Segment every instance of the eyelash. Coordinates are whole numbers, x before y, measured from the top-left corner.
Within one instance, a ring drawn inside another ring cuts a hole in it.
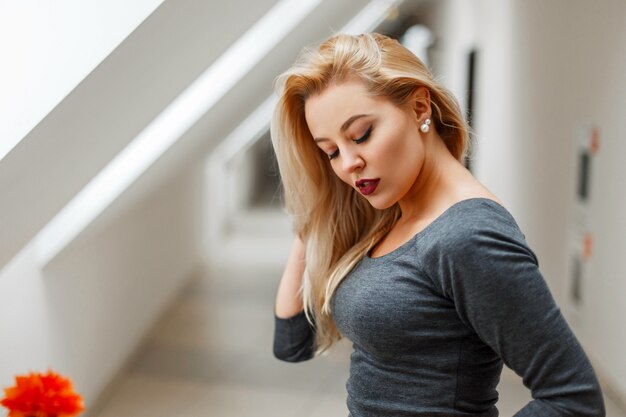
[[[357,139],[353,140],[356,144],[359,144],[364,142],[368,139],[371,134],[372,130],[372,126],[370,126],[367,130],[363,135],[363,136]],[[329,160],[333,159],[339,155],[339,150],[336,150],[336,151],[329,155],[328,156]]]

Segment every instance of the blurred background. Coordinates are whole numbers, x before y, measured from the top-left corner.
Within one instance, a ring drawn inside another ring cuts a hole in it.
[[[474,147],[466,166],[504,202],[525,234],[556,300],[592,361],[605,392],[609,416],[626,416],[626,196],[624,162],[626,145],[626,1],[620,0],[235,0],[40,1],[0,1],[0,388],[12,385],[14,375],[51,368],[71,378],[86,401],[88,417],[131,416],[346,416],[345,386],[350,345],[344,341],[328,355],[302,364],[283,364],[271,356],[274,295],[291,242],[290,223],[281,207],[280,183],[268,131],[274,99],[273,79],[293,62],[299,50],[337,32],[378,31],[398,38],[430,66],[438,79],[456,94],[474,129]],[[501,416],[511,416],[531,398],[518,376],[505,369],[499,388]]]

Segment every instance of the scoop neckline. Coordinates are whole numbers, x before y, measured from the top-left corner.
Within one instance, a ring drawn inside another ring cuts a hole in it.
[[[393,250],[383,255],[376,257],[371,257],[370,255],[371,249],[365,253],[364,259],[376,262],[375,261],[392,259],[400,255],[410,248],[413,243],[421,236],[425,234],[444,218],[452,211],[459,206],[472,202],[484,201],[492,203],[496,206],[508,212],[506,208],[496,201],[490,198],[484,197],[472,197],[467,199],[461,200],[453,204],[445,210],[431,222],[415,234],[408,240]]]

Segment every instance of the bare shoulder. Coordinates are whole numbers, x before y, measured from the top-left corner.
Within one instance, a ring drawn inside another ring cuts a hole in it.
[[[490,199],[502,206],[505,207],[505,205],[496,195],[488,191],[483,193],[479,193],[473,196],[473,198],[483,198]]]
[[[490,199],[494,201],[504,207],[505,207],[505,203],[501,200],[493,193],[478,181],[472,177],[470,182],[469,180],[462,189],[458,191],[458,195],[456,197],[457,201],[473,198],[483,198]]]

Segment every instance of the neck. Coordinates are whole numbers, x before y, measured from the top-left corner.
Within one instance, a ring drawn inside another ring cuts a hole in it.
[[[425,155],[423,165],[416,181],[407,194],[398,203],[402,213],[402,219],[398,222],[404,224],[408,222],[425,219],[436,216],[455,202],[456,191],[454,186],[460,183],[459,179],[470,174],[462,164],[451,155],[441,138],[436,134],[427,136],[425,143]]]

